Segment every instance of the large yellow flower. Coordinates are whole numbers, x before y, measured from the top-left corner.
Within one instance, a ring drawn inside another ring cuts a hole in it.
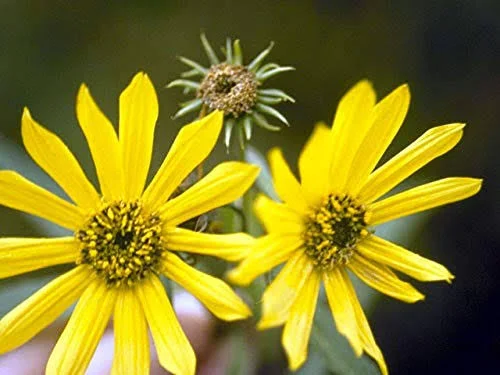
[[[0,238],[0,277],[7,277],[58,264],[75,263],[75,268],[51,282],[15,308],[0,321],[0,354],[22,345],[47,326],[78,300],[76,307],[47,364],[46,374],[83,374],[110,318],[114,316],[115,338],[114,374],[148,374],[150,361],[148,327],[153,337],[161,366],[176,374],[195,374],[195,354],[178,322],[160,279],[161,274],[173,280],[193,294],[217,317],[228,321],[247,318],[252,312],[228,285],[185,264],[174,250],[212,255],[229,260],[236,260],[245,253],[252,241],[251,237],[242,233],[219,235],[198,233],[178,227],[185,221],[237,199],[253,182],[258,172],[256,167],[236,162],[222,163],[182,194],[170,199],[173,192],[184,179],[213,149],[222,126],[222,112],[216,112],[183,128],[179,133],[158,172],[145,190],[145,186],[152,154],[153,136],[158,113],[157,95],[147,75],[139,72],[119,97],[119,138],[111,124],[95,103],[85,85],[79,89],[76,108],[77,117],[92,154],[101,190],[100,195],[88,180],[75,158],[60,139],[34,121],[26,108],[22,118],[22,137],[28,153],[65,191],[74,203],[61,199],[12,171],[0,171],[0,204],[47,219],[74,232],[72,236],[52,239],[42,238]]]
[[[332,128],[319,124],[299,157],[300,184],[291,172],[279,149],[273,149],[269,155],[275,188],[283,203],[277,203],[261,195],[255,202],[255,210],[269,234],[259,239],[253,251],[229,276],[234,283],[246,285],[259,275],[284,262],[285,266],[263,294],[263,315],[258,327],[262,329],[285,324],[282,339],[291,370],[299,368],[307,357],[307,349],[319,288],[322,280],[338,331],[346,336],[358,357],[365,351],[377,361],[383,374],[387,374],[387,368],[382,354],[374,339],[346,270],[351,271],[365,283],[383,293],[406,302],[420,301],[424,297],[409,284],[400,280],[391,268],[422,281],[450,280],[454,278],[446,268],[373,234],[375,226],[401,217],[466,198],[478,192],[482,180],[467,178],[445,178],[378,200],[399,183],[433,159],[454,147],[461,137],[464,124],[451,124],[432,128],[404,150],[374,171],[375,166],[401,126],[409,105],[410,93],[405,84],[377,103],[371,84],[362,80],[341,99]]]

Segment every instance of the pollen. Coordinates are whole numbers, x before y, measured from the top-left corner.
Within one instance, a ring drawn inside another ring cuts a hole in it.
[[[365,208],[354,199],[348,195],[344,194],[336,195],[330,194],[323,202],[319,208],[308,216],[306,222],[306,228],[303,234],[306,254],[312,259],[315,266],[322,270],[330,270],[337,266],[347,264],[356,251],[356,244],[370,234],[367,228],[368,213]]]
[[[80,255],[76,264],[89,264],[98,275],[103,278],[109,287],[132,286],[152,273],[158,273],[162,257],[165,253],[164,242],[161,235],[161,220],[158,215],[146,213],[140,202],[136,201],[131,202],[117,201],[107,205],[89,219],[83,228],[76,232],[76,236],[81,246]]]
[[[225,63],[221,63],[211,67],[201,83],[197,95],[212,110],[218,109],[230,114],[236,118],[245,113],[248,113],[255,106],[257,99],[257,89],[259,84],[253,72],[249,71],[245,66]]]

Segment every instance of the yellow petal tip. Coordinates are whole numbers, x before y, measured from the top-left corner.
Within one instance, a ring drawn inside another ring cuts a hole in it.
[[[237,269],[239,268],[234,268],[226,273],[225,277],[227,280],[233,284],[240,286],[247,286],[252,282],[243,278],[241,272]]]
[[[425,296],[424,294],[418,293],[417,293],[414,298],[413,303],[421,301],[424,301],[426,297]]]
[[[80,85],[78,93],[79,95],[85,92],[88,92],[89,91],[88,87],[85,83],[81,83],[81,85]]]
[[[23,113],[22,115],[23,119],[26,117],[30,119],[31,119],[31,115],[29,110],[28,107],[24,107],[23,109]]]
[[[265,330],[272,327],[272,326],[268,321],[261,319],[257,324],[256,326],[257,330]]]
[[[291,358],[289,355],[289,370],[293,372],[297,370],[303,365],[306,360],[306,355],[302,355],[300,356],[296,356],[295,358]]]
[[[277,155],[282,153],[281,149],[278,147],[272,147],[268,152],[268,159],[270,159],[276,156]]]

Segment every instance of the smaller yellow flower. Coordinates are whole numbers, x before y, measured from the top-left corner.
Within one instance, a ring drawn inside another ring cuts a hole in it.
[[[256,212],[269,234],[259,239],[248,257],[229,274],[230,281],[245,286],[255,278],[282,263],[287,263],[263,294],[263,316],[257,327],[261,329],[284,325],[282,340],[292,370],[299,368],[307,358],[307,349],[321,281],[324,285],[327,297],[338,331],[348,339],[357,356],[365,352],[376,360],[383,374],[388,373],[382,353],[376,343],[347,272],[351,271],[365,283],[383,293],[409,303],[419,301],[425,297],[409,284],[399,279],[392,268],[421,281],[453,280],[453,276],[446,268],[375,235],[374,227],[385,222],[470,197],[478,192],[481,186],[481,180],[470,178],[447,178],[429,183],[380,199],[399,183],[432,160],[453,148],[461,138],[464,124],[451,124],[432,128],[385,164],[373,170],[401,126],[409,105],[410,95],[407,85],[401,86],[377,103],[370,83],[362,80],[341,99],[331,130],[322,124],[317,125],[299,158],[300,184],[291,172],[279,149],[273,149],[269,155],[275,188],[283,203],[277,203],[261,195],[254,204]]]
[[[61,187],[73,202],[63,200],[12,171],[0,171],[0,204],[44,218],[72,231],[73,235],[60,238],[0,238],[0,279],[59,264],[74,264],[73,269],[55,279],[15,308],[0,320],[0,355],[22,345],[50,324],[74,303],[78,301],[69,321],[51,354],[46,369],[48,375],[83,374],[111,317],[114,316],[115,350],[112,374],[149,374],[150,361],[148,327],[151,332],[161,366],[175,374],[194,375],[196,364],[195,354],[177,319],[160,279],[163,275],[179,284],[194,295],[217,317],[229,321],[247,318],[252,312],[225,282],[190,267],[177,255],[177,251],[211,255],[232,261],[241,259],[254,241],[249,235],[242,233],[216,235],[195,232],[179,226],[186,221],[237,199],[250,187],[258,173],[258,168],[244,163],[228,162],[220,164],[198,182],[176,197],[172,194],[190,172],[208,156],[215,144],[222,127],[222,113],[218,111],[181,129],[158,172],[146,188],[153,147],[153,138],[158,112],[158,104],[155,90],[147,75],[138,73],[119,98],[119,138],[110,122],[97,106],[85,85],[81,86],[77,99],[76,112],[95,164],[101,192],[97,192],[88,180],[75,157],[58,137],[37,123],[26,108],[22,118],[22,137],[28,153]]]

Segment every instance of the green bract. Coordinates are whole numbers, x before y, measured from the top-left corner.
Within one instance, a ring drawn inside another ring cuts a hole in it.
[[[269,46],[255,57],[249,64],[243,66],[243,55],[239,40],[233,42],[229,37],[226,41],[226,46],[222,50],[225,56],[225,60],[220,60],[208,41],[205,35],[201,33],[201,40],[211,66],[207,68],[192,60],[182,57],[178,59],[192,69],[181,74],[182,79],[177,79],[169,83],[167,87],[182,87],[185,95],[195,93],[195,98],[182,104],[180,109],[173,117],[178,118],[192,112],[199,112],[204,114],[208,111],[219,110],[224,111],[225,136],[224,141],[227,148],[229,147],[234,129],[238,129],[240,147],[244,149],[247,141],[251,140],[253,124],[270,131],[279,131],[282,127],[268,123],[267,116],[271,116],[288,126],[288,122],[284,116],[272,106],[284,102],[294,102],[294,99],[281,90],[261,88],[266,80],[280,73],[295,69],[289,66],[281,66],[275,63],[263,63],[275,44],[271,42]],[[199,81],[191,80],[197,76]]]

